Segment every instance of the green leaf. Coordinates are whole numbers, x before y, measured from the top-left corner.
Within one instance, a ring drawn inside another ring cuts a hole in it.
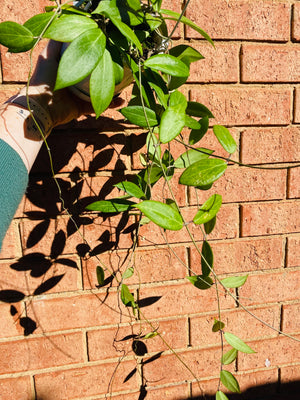
[[[204,224],[204,228],[205,232],[207,235],[211,233],[213,230],[216,224],[216,217],[213,217],[212,219]]]
[[[186,168],[196,162],[202,159],[207,159],[213,152],[214,151],[208,149],[202,148],[197,148],[195,149],[191,149],[184,153],[179,156],[176,160],[174,164],[175,168]]]
[[[122,279],[127,279],[131,277],[134,273],[134,269],[133,267],[129,267],[129,269],[128,267],[124,273],[123,272]]]
[[[85,32],[72,41],[70,45],[63,54],[59,64],[56,83],[55,90],[61,89],[79,82],[89,75],[96,66],[103,55],[105,48],[106,38],[101,29],[97,28],[98,29],[92,29]]]
[[[231,364],[234,360],[235,362],[238,352],[236,349],[233,348],[227,352],[223,355],[221,360],[222,364],[227,365]]]
[[[30,30],[35,37],[36,37],[40,36],[46,27],[50,22],[53,18],[53,22],[54,21],[56,17],[54,12],[49,12],[45,13],[37,14],[25,22],[23,26]]]
[[[180,177],[179,182],[184,185],[191,186],[203,186],[208,185],[212,183],[222,176],[226,169],[228,165],[223,160],[215,159],[208,159],[206,160],[201,160],[195,163],[194,163],[185,170]]]
[[[173,56],[166,54],[159,54],[151,57],[144,62],[144,66],[148,67],[148,68],[168,74],[172,76],[183,77],[189,77],[189,67],[185,63]]]
[[[96,268],[96,272],[97,280],[99,286],[103,286],[105,277],[104,271],[102,267],[101,266],[97,266]]]
[[[154,331],[155,332],[150,332],[143,337],[144,340],[153,338],[157,336],[158,334],[158,332]]]
[[[209,276],[213,267],[214,258],[212,250],[210,244],[206,241],[204,241],[202,246],[201,255],[201,259],[202,275],[205,276]]]
[[[104,53],[91,75],[90,82],[90,92],[91,102],[95,111],[97,118],[107,109],[113,98],[115,86],[114,71],[112,59],[109,51],[105,49]]]
[[[210,288],[211,288],[214,283],[212,279],[208,276],[199,275],[197,276],[188,276],[187,279],[197,288],[201,290],[206,290]]]
[[[16,53],[20,52],[24,52],[32,48],[34,41],[34,37],[31,31],[25,27],[17,23],[9,21],[0,23],[0,44],[1,44],[8,48],[10,52],[14,52]]]
[[[88,205],[86,208],[88,210],[101,212],[106,213],[114,213],[127,211],[129,210],[137,204],[135,203],[125,199],[116,198],[116,199],[109,200],[105,200],[97,201]]]
[[[213,127],[213,131],[218,140],[222,146],[225,150],[226,151],[231,154],[235,152],[237,147],[237,145],[235,141],[231,135],[228,129],[223,126],[219,125],[214,125]]]
[[[199,141],[201,140],[208,130],[209,126],[209,118],[207,117],[203,117],[202,119],[197,122],[201,125],[200,129],[193,129],[190,133],[189,140],[189,144],[193,145]]]
[[[216,216],[222,204],[222,196],[218,194],[214,194],[202,205],[192,221],[196,224],[202,224],[206,223]]]
[[[192,47],[187,45],[181,44],[182,45],[175,46],[171,48],[170,47],[169,54],[181,60],[187,64],[190,64],[191,62],[195,62],[199,60],[204,58],[197,50]]]
[[[152,31],[158,28],[162,23],[162,18],[154,15],[151,13],[146,13],[145,16],[147,23]]]
[[[186,121],[186,117],[185,110],[187,105],[187,101],[184,95],[178,91],[174,91],[169,98],[169,105],[162,115],[160,125],[159,136],[161,143],[167,143],[174,139],[177,135],[178,136],[185,125]]]
[[[112,20],[111,21],[126,38],[136,46],[140,54],[142,54],[143,53],[142,46],[139,40],[133,30],[127,25],[121,21],[121,19],[110,16],[108,17]]]
[[[83,33],[89,30],[98,28],[97,23],[92,19],[84,16],[72,14],[63,14],[53,22],[45,32],[44,37],[54,40],[62,42],[70,42]]]
[[[186,25],[187,25],[196,31],[203,37],[211,44],[214,46],[214,44],[212,40],[208,34],[202,29],[185,16],[181,16],[180,14],[170,10],[162,9],[161,8],[160,13],[161,13],[169,16],[170,18],[165,17],[165,19],[169,19],[177,21],[179,18],[180,20],[180,21]]]
[[[129,181],[123,181],[113,186],[115,186],[121,190],[123,190],[129,195],[139,199],[145,198],[145,196],[144,192],[140,189],[141,188],[134,183]]]
[[[128,307],[136,308],[136,303],[135,303],[133,295],[131,294],[127,285],[123,284],[121,286],[121,300],[125,306],[130,306]]]
[[[197,130],[201,129],[201,125],[198,121],[191,117],[187,115],[185,117],[186,121],[185,119],[185,126],[189,128],[189,129],[193,129]]]
[[[165,229],[172,230],[180,230],[183,226],[183,221],[181,216],[179,212],[172,207],[166,204],[157,201],[151,200],[147,200],[140,203],[136,206],[141,212],[153,222],[159,226]]]
[[[251,354],[256,352],[249,346],[245,343],[239,338],[233,334],[228,332],[225,332],[224,335],[226,341],[235,349],[244,353]]]
[[[222,321],[218,320],[215,319],[214,322],[212,329],[213,332],[215,333],[219,331],[224,329],[225,325]]]
[[[121,109],[120,111],[124,117],[134,124],[141,127],[146,127],[150,126],[150,127],[158,125],[158,120],[155,111],[149,108],[140,106],[129,106]]]
[[[186,114],[197,117],[201,118],[206,117],[210,118],[214,118],[214,117],[210,110],[205,106],[204,105],[197,102],[191,101],[189,101],[186,110]]]
[[[220,373],[220,377],[221,381],[225,387],[231,391],[236,393],[240,393],[240,388],[238,382],[234,376],[229,371],[223,370]]]
[[[244,275],[246,276],[233,276],[225,278],[220,282],[227,288],[237,288],[243,286],[247,279],[248,275]]]
[[[146,141],[147,154],[149,159],[152,160],[160,160],[161,156],[161,150],[160,143],[155,134],[150,131],[147,136]]]
[[[216,394],[216,400],[229,400],[227,396],[221,391],[217,391]]]
[[[162,163],[164,167],[165,177],[165,179],[170,180],[174,174],[175,170],[174,165],[174,159],[172,155],[169,150],[165,150],[165,151],[162,158]]]

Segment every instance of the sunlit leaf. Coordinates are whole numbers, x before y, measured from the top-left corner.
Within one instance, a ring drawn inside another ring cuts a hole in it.
[[[153,338],[157,336],[158,334],[158,332],[154,331],[156,332],[150,332],[143,337],[144,340]]]
[[[121,109],[120,111],[123,115],[126,118],[132,123],[138,126],[143,127],[150,127],[158,125],[158,122],[156,112],[151,109],[146,107],[138,106],[129,106]]]
[[[186,168],[196,162],[202,159],[207,159],[213,152],[214,151],[204,148],[197,148],[195,149],[191,149],[180,155],[176,160],[174,164],[175,168]]]
[[[243,275],[245,276],[233,276],[222,279],[221,282],[226,288],[237,288],[243,286],[247,279],[248,275]]]
[[[170,54],[185,62],[186,64],[190,64],[191,62],[195,62],[199,60],[204,58],[196,49],[190,46],[183,44],[181,44],[170,48],[169,53]]]
[[[63,14],[53,22],[48,28],[43,36],[47,38],[62,42],[70,42],[83,33],[88,30],[93,29],[97,29],[98,27],[97,23],[92,19],[84,16],[72,14]]]
[[[221,391],[217,391],[216,394],[216,400],[229,400],[227,396]]]
[[[127,285],[123,284],[121,286],[121,300],[125,306],[136,307],[136,306],[133,295],[131,294]]]
[[[177,135],[178,136],[185,125],[186,121],[186,117],[185,110],[187,105],[187,101],[184,95],[178,91],[174,91],[170,96],[169,101],[169,105],[162,115],[161,120],[159,134],[160,141],[163,143],[167,143],[174,139]]]
[[[129,269],[128,267],[124,273],[123,272],[122,279],[127,279],[131,277],[134,273],[134,269],[133,267],[129,267]]]
[[[231,391],[236,393],[240,393],[240,388],[238,382],[234,376],[229,371],[223,370],[220,373],[220,377],[221,381],[225,387]]]
[[[159,54],[151,57],[144,62],[144,65],[148,68],[168,74],[172,76],[185,77],[189,76],[189,69],[186,64],[175,57],[167,54]]]
[[[235,361],[238,353],[239,352],[235,349],[233,348],[231,349],[223,355],[221,360],[222,364],[227,365],[228,365]]]
[[[193,129],[190,133],[189,140],[189,144],[193,145],[202,139],[205,134],[207,133],[209,126],[209,119],[206,115],[206,117],[204,117],[200,120],[197,122],[201,125],[200,129]]]
[[[194,218],[193,221],[196,224],[202,224],[206,223],[216,216],[222,204],[222,196],[218,194],[214,194],[201,206]]]
[[[136,205],[134,202],[125,199],[115,198],[117,199],[107,200],[103,200],[97,201],[88,205],[86,208],[88,210],[101,212],[106,213],[112,213],[128,211],[129,210]]]
[[[141,188],[134,183],[129,181],[123,181],[115,185],[113,186],[115,186],[121,190],[123,190],[129,195],[140,199],[141,198],[145,198],[145,195]]]
[[[214,257],[213,254],[210,244],[206,241],[204,241],[202,246],[201,255],[201,259],[202,275],[205,276],[209,276],[210,273],[213,268]]]
[[[226,127],[219,125],[214,125],[213,127],[213,131],[218,140],[222,146],[225,150],[226,151],[231,154],[235,152],[237,147],[237,145],[235,141]]]
[[[0,44],[8,48],[10,52],[24,52],[32,48],[34,41],[34,37],[31,31],[25,27],[17,23],[9,21],[0,23]]]
[[[214,117],[210,110],[205,106],[204,105],[197,102],[191,101],[189,101],[186,110],[186,114],[197,117],[201,118],[206,117],[210,118],[214,118]]]
[[[239,338],[235,335],[231,333],[227,332],[225,332],[224,335],[226,341],[235,349],[244,353],[251,354],[256,352],[249,346],[245,343]]]
[[[188,276],[187,279],[197,288],[201,290],[206,290],[210,288],[214,283],[212,279],[208,276],[199,275],[197,276]]]
[[[102,267],[101,266],[97,266],[96,268],[96,272],[97,280],[99,286],[103,286],[105,277],[104,271]]]
[[[215,227],[216,223],[216,216],[214,217],[209,221],[204,224],[204,228],[205,232],[207,235],[211,233]]]
[[[172,230],[180,230],[183,226],[183,221],[181,216],[179,212],[169,205],[157,201],[151,200],[147,200],[140,203],[136,206],[147,217],[153,222],[159,226],[165,229]]]
[[[228,165],[223,160],[215,159],[209,159],[205,160],[201,160],[193,164],[186,169],[182,174],[179,181],[182,184],[189,186],[203,186],[208,185],[212,183],[222,176],[226,169]]]
[[[47,27],[51,20],[55,21],[54,20],[56,17],[54,12],[49,12],[45,13],[37,14],[25,22],[23,26],[30,30],[35,37],[37,37],[41,35],[46,27]]]

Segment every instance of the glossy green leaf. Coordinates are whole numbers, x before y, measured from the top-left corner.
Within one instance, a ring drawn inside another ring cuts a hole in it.
[[[218,194],[214,194],[201,206],[194,218],[193,221],[196,224],[202,224],[206,223],[216,216],[222,204],[222,196]]]
[[[179,156],[176,160],[174,164],[175,168],[186,168],[196,162],[203,159],[207,159],[213,152],[214,151],[204,148],[198,148],[194,149],[191,149],[184,153]]]
[[[88,205],[86,208],[87,210],[96,211],[104,213],[114,213],[127,211],[129,210],[136,205],[135,203],[125,199],[115,198],[117,199],[107,200],[103,200],[97,201]]]
[[[212,279],[208,276],[199,275],[197,276],[188,276],[187,279],[197,288],[201,290],[206,290],[210,288],[211,288],[214,283]]]
[[[192,101],[189,101],[186,110],[186,114],[197,117],[201,118],[206,117],[210,118],[214,118],[213,114],[211,112],[207,107],[200,103]]]
[[[213,217],[211,220],[204,224],[204,228],[205,232],[207,235],[211,233],[215,227],[216,223],[216,217]]]
[[[236,393],[240,393],[240,388],[238,382],[234,376],[229,371],[223,370],[220,373],[220,377],[221,381],[225,387],[231,391]]]
[[[156,331],[152,332],[150,332],[143,337],[144,340],[150,339],[156,337],[158,334],[158,332]]]
[[[233,276],[225,278],[221,280],[222,284],[227,288],[237,288],[243,286],[247,279],[248,275],[243,275],[245,276]]]
[[[0,44],[8,48],[10,52],[24,52],[32,48],[34,41],[34,37],[31,31],[25,27],[17,23],[9,21],[0,23]]]
[[[47,38],[62,42],[70,42],[83,33],[89,30],[98,28],[97,23],[92,19],[84,16],[72,14],[63,14],[53,22],[45,32],[44,37]]]
[[[216,400],[229,400],[227,396],[221,391],[217,391],[216,394]]]
[[[213,252],[210,245],[207,241],[204,241],[202,246],[201,255],[201,261],[202,275],[205,276],[209,276],[213,267],[214,259]]]
[[[167,143],[169,142],[179,135],[184,126],[185,126],[186,118],[185,110],[187,105],[187,101],[184,95],[178,91],[174,91],[169,98],[169,105],[162,115],[160,125],[159,136],[161,143]]]
[[[41,35],[46,27],[47,27],[51,20],[55,21],[54,20],[56,17],[54,13],[55,12],[49,12],[45,13],[37,14],[25,22],[23,26],[30,30],[35,37],[37,37]]]
[[[135,308],[136,306],[133,295],[131,294],[127,285],[123,284],[121,286],[121,300],[125,306],[127,306]]]
[[[238,351],[235,349],[233,348],[227,352],[223,355],[221,360],[222,364],[227,365],[228,365],[235,361],[237,357]]]
[[[121,109],[120,111],[124,117],[134,124],[141,127],[150,127],[158,125],[158,120],[155,111],[149,108],[140,106],[129,106]]]
[[[61,89],[79,82],[89,75],[96,66],[103,55],[105,48],[106,38],[101,29],[97,28],[98,29],[92,29],[85,32],[72,41],[70,45],[63,54],[59,64],[56,83],[55,90]]]
[[[153,222],[157,225],[165,229],[172,230],[180,230],[183,226],[183,221],[181,216],[179,212],[169,205],[157,201],[151,200],[147,200],[140,203],[136,206],[141,212]]]
[[[235,335],[231,333],[227,332],[225,332],[224,335],[226,341],[235,349],[244,353],[251,354],[256,352],[249,346],[245,343],[239,338]]]
[[[123,190],[129,195],[140,199],[145,198],[145,195],[141,188],[134,183],[129,181],[123,181],[115,185],[113,186],[115,186],[121,190]]]
[[[214,125],[213,127],[213,131],[218,140],[222,146],[225,150],[226,151],[231,154],[235,152],[237,147],[237,145],[235,141],[226,127],[219,125]]]
[[[154,11],[159,12],[161,7],[162,1],[163,0],[151,0],[151,2],[153,6]]]
[[[103,286],[105,277],[104,271],[102,267],[101,266],[97,266],[96,268],[96,272],[97,280],[99,286]]]
[[[162,23],[162,18],[158,16],[156,16],[151,13],[146,13],[145,16],[147,23],[152,31],[158,28]]]
[[[196,49],[190,46],[184,44],[180,44],[180,45],[170,48],[169,53],[170,55],[174,56],[183,61],[187,64],[190,64],[191,62],[195,62],[199,60],[204,58]]]
[[[146,141],[147,155],[150,160],[160,160],[161,156],[161,150],[160,143],[155,134],[150,131],[147,136]]]
[[[212,330],[214,333],[219,332],[219,331],[224,329],[225,325],[222,321],[218,320],[215,319],[214,322],[212,329]]]
[[[196,31],[203,37],[211,44],[214,46],[214,44],[212,40],[208,34],[202,29],[197,25],[191,21],[191,20],[184,16],[181,16],[180,14],[170,10],[162,9],[159,11],[163,14],[167,15],[169,16],[164,18],[167,19],[169,19],[167,18],[177,21],[179,18],[181,22],[190,27]]]
[[[122,275],[122,279],[129,279],[132,275],[133,277],[134,272],[134,268],[132,267],[128,267],[130,268],[127,268],[125,272]]]
[[[100,59],[97,65],[93,71],[91,75],[90,82],[90,92],[91,102],[95,111],[97,118],[107,109],[111,102],[113,98],[115,86],[114,71],[112,59],[109,52],[106,48],[103,55]]]
[[[183,62],[175,57],[167,54],[159,54],[151,57],[144,62],[145,66],[156,71],[159,71],[168,74],[172,76],[184,77],[188,77],[189,73],[189,69],[187,65]]]
[[[143,51],[142,49],[142,46],[139,40],[133,30],[127,25],[120,20],[122,19],[111,17],[110,18],[112,22],[127,39],[135,45],[140,53],[141,55]]]
[[[201,125],[198,121],[191,117],[187,115],[186,114],[185,126],[189,128],[190,129],[194,129],[198,130],[201,129]]]
[[[189,140],[189,144],[193,145],[202,139],[205,134],[207,133],[209,126],[209,118],[207,117],[203,117],[202,119],[197,122],[200,124],[200,129],[193,129],[190,133]]]
[[[182,174],[179,181],[182,184],[189,186],[203,186],[211,184],[223,175],[227,167],[227,163],[222,160],[216,159],[207,159],[205,160],[201,160],[193,164],[186,169]]]

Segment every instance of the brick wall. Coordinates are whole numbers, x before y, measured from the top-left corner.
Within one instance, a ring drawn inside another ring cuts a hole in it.
[[[168,249],[159,229],[151,224],[141,228],[135,259],[136,274],[128,281],[131,291],[139,296],[144,315],[200,380],[201,392],[194,378],[159,337],[140,343],[139,356],[132,350],[132,335],[151,331],[147,322],[137,323],[119,303],[116,284],[107,273],[107,286],[98,290],[95,271],[100,259],[116,273],[122,272],[130,262],[129,249],[132,244],[131,232],[135,222],[134,216],[116,216],[104,220],[92,214],[81,214],[85,204],[97,196],[108,198],[117,194],[113,185],[126,174],[135,174],[140,166],[138,152],[144,145],[145,135],[141,130],[124,123],[119,112],[108,110],[100,119],[86,118],[51,133],[49,141],[55,169],[65,203],[72,213],[72,218],[62,209],[59,193],[51,175],[47,153],[42,150],[33,169],[28,190],[8,231],[0,257],[1,276],[0,331],[0,397],[4,400],[50,400],[79,399],[86,400],[107,398],[110,392],[114,400],[135,400],[143,398],[142,385],[146,385],[147,400],[176,400],[216,393],[219,368],[220,347],[219,336],[211,331],[213,320],[217,315],[217,304],[214,291],[200,292],[185,280],[186,271],[181,262],[187,263],[194,272],[199,272],[199,260],[186,233],[171,233],[168,238],[172,251]],[[215,39],[216,51],[191,30],[178,28],[175,37],[195,46],[207,58],[192,66],[191,78],[184,89],[192,100],[199,100],[210,108],[215,116],[215,123],[227,124],[240,146],[234,158],[244,163],[275,167],[292,166],[300,162],[300,3],[293,0],[191,0],[187,14]],[[249,273],[248,282],[237,293],[241,302],[255,315],[270,325],[298,338],[300,333],[300,233],[300,169],[254,169],[232,166],[210,192],[200,194],[200,202],[216,191],[222,195],[224,203],[220,211],[216,229],[211,236],[211,245],[215,254],[215,270],[222,276],[234,273]],[[285,394],[300,380],[300,343],[281,335],[251,317],[228,296],[221,296],[222,318],[230,330],[246,340],[258,353],[240,357],[230,370],[235,371],[243,391],[258,389],[271,395],[284,390]],[[1,48],[1,70],[0,101],[4,101],[26,82],[29,62],[27,55],[8,54]],[[2,0],[1,20],[24,21],[50,2],[41,0],[22,1],[22,12],[18,0]],[[196,204],[195,193],[176,187],[177,199],[185,214],[194,213]],[[180,10],[181,0],[164,1],[165,8]],[[202,146],[214,146],[223,154],[209,133]],[[82,234],[90,245],[92,256],[88,256]],[[201,233],[194,229],[195,238],[200,241]],[[158,197],[164,188],[160,187],[156,190]],[[129,90],[123,97],[129,99]]]

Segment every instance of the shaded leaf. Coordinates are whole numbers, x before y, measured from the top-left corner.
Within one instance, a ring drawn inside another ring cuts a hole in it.
[[[224,329],[225,325],[222,321],[218,320],[215,319],[214,322],[212,329],[212,331],[216,333],[217,332]]]
[[[189,144],[193,145],[199,141],[201,140],[208,130],[209,126],[209,118],[206,116],[199,120],[199,124],[201,125],[200,129],[193,129],[190,133],[189,140]]]
[[[213,217],[210,221],[205,223],[204,226],[205,233],[208,235],[209,234],[212,232],[216,224],[216,217]]]
[[[197,288],[201,290],[205,290],[210,288],[214,283],[212,279],[208,276],[199,275],[197,276],[188,276],[187,279]]]
[[[219,125],[214,125],[213,127],[213,131],[218,140],[222,146],[225,150],[226,151],[231,154],[235,152],[237,147],[237,145],[235,141],[226,127]]]
[[[97,266],[96,268],[96,272],[97,280],[99,286],[103,286],[104,285],[105,275],[104,270],[101,266]]]
[[[242,286],[246,281],[248,277],[248,275],[244,275],[246,276],[233,276],[222,279],[221,282],[226,288],[237,288]]]
[[[202,275],[205,276],[209,276],[210,273],[213,268],[213,264],[214,260],[213,253],[210,244],[206,241],[204,241],[202,246],[201,255],[201,261]]]
[[[256,352],[249,346],[245,343],[239,338],[235,335],[231,333],[227,332],[225,332],[224,335],[226,341],[235,349],[244,353],[251,354]]]
[[[180,177],[179,182],[182,184],[189,186],[201,186],[208,185],[212,183],[222,176],[226,169],[228,165],[223,160],[215,159],[208,159],[206,160],[201,160],[195,163],[190,166],[184,171]]]
[[[197,102],[191,101],[189,101],[187,106],[186,113],[186,114],[197,117],[201,118],[205,117],[210,118],[214,118],[214,117],[210,110],[205,106],[204,105]]]
[[[238,382],[234,376],[229,371],[223,370],[220,373],[220,377],[221,381],[225,387],[231,391],[236,393],[240,393],[240,388]]]
[[[140,210],[141,212],[153,222],[159,226],[165,229],[172,230],[180,230],[183,226],[183,221],[181,216],[179,212],[172,207],[166,204],[157,201],[151,200],[146,200],[135,206]]]
[[[208,222],[215,217],[219,210],[222,204],[222,196],[218,194],[214,194],[201,206],[194,218],[193,221],[196,224],[204,224]]]

